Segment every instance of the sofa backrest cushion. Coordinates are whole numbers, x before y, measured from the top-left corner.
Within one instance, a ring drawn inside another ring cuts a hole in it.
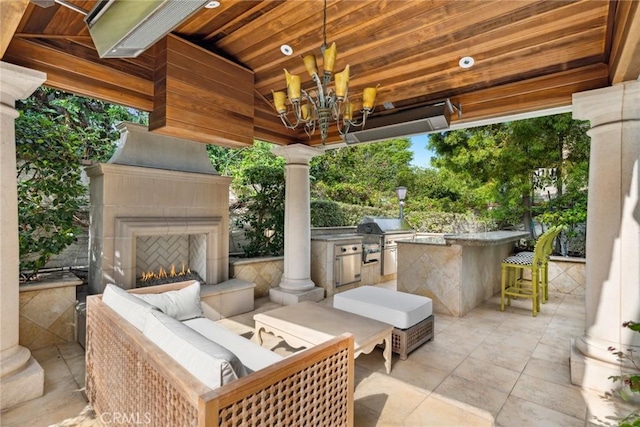
[[[284,357],[232,331],[221,325],[206,318],[196,318],[184,322],[185,325],[199,333],[205,337],[222,345],[236,355],[240,360],[248,372],[253,372],[264,368],[284,359]]]
[[[148,313],[143,333],[156,345],[170,356],[201,382],[213,389],[246,375],[246,370],[238,358],[231,352],[217,343],[211,341],[177,320],[158,311],[153,311]]]
[[[194,281],[193,283],[179,290],[170,291],[153,294],[135,294],[136,297],[158,308],[164,313],[180,321],[201,317],[203,313],[200,301],[200,282]]]
[[[136,297],[117,286],[108,283],[102,297],[103,303],[109,307],[139,330],[143,331],[147,317],[147,314],[153,310],[158,310],[156,307]]]

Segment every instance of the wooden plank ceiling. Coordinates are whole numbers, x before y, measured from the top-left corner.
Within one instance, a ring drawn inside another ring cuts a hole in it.
[[[451,119],[462,123],[555,107],[570,106],[572,93],[607,86],[613,82],[638,78],[640,2],[599,0],[554,1],[520,0],[516,1],[386,0],[357,1],[349,0],[328,0],[326,37],[329,43],[335,41],[338,47],[337,72],[349,64],[351,69],[350,96],[358,101],[364,87],[379,84],[376,114],[385,114],[382,103],[391,101],[397,110],[428,104],[448,98],[462,106],[463,116]],[[301,142],[315,145],[320,143],[318,136],[310,139],[302,132],[286,131],[271,105],[271,90],[285,90],[283,67],[303,78],[303,88],[312,86],[298,55],[314,53],[320,58],[319,47],[322,43],[323,2],[319,0],[221,0],[221,6],[215,9],[203,9],[173,31],[174,35],[248,69],[254,74],[253,136],[257,138],[283,144]],[[57,4],[46,8],[29,3],[2,60],[46,72],[51,86],[149,111],[154,110],[154,65],[158,48],[151,48],[136,59],[99,59],[81,14]],[[459,68],[458,61],[462,56],[473,56],[476,65],[468,69]],[[95,5],[93,0],[68,0],[75,5],[88,11]],[[284,56],[279,49],[282,44],[289,44],[295,52],[292,56]],[[330,142],[340,142],[336,133],[331,133]],[[200,140],[211,142],[210,136]]]

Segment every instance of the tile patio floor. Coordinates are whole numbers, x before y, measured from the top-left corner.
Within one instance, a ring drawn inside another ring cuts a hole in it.
[[[500,426],[566,426],[605,425],[602,420],[595,422],[587,410],[604,405],[601,395],[583,392],[580,388],[570,384],[569,365],[569,338],[583,334],[584,323],[584,296],[555,293],[536,318],[531,317],[530,301],[516,301],[504,312],[499,311],[499,296],[494,297],[462,318],[435,315],[435,339],[411,353],[407,361],[402,361],[394,354],[391,376],[385,375],[382,355],[380,349],[356,359],[355,426],[473,426],[494,424]],[[2,413],[0,423],[3,427],[24,426],[100,426],[87,404],[81,389],[84,384],[84,351],[76,343],[33,351],[33,355],[45,369],[45,396]],[[253,336],[253,314],[279,307],[265,299],[258,299],[255,311],[219,321],[225,326],[248,338]],[[274,336],[263,344],[282,354],[287,354],[291,349]],[[395,281],[382,285],[395,289]],[[320,303],[332,304],[330,298]]]

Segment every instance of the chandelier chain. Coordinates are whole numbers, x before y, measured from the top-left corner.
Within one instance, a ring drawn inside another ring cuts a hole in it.
[[[328,45],[327,46],[326,33],[326,29],[327,9],[327,0],[324,0],[323,17],[323,42],[322,51],[324,54],[324,49],[326,49]]]

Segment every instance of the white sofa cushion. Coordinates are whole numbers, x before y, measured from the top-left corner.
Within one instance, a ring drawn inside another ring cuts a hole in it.
[[[432,315],[432,300],[426,297],[373,286],[362,286],[357,288],[335,294],[333,302],[334,308],[349,312],[390,324],[397,328],[406,329],[416,324]]]
[[[246,371],[240,360],[230,351],[221,345],[208,339],[177,320],[160,312],[154,311],[148,314],[143,334],[175,360],[201,382],[213,389],[246,375]]]
[[[158,308],[164,313],[180,321],[186,320],[202,316],[203,312],[200,302],[200,282],[194,281],[193,283],[179,290],[170,291],[153,294],[133,294],[138,298]]]
[[[259,370],[283,359],[283,357],[245,338],[206,318],[197,318],[182,322],[187,326],[191,328],[207,338],[220,344],[232,352],[237,356],[248,371],[253,372]]]
[[[158,308],[138,298],[119,287],[108,283],[102,297],[103,304],[104,303],[139,330],[143,331],[147,316],[150,311]]]

